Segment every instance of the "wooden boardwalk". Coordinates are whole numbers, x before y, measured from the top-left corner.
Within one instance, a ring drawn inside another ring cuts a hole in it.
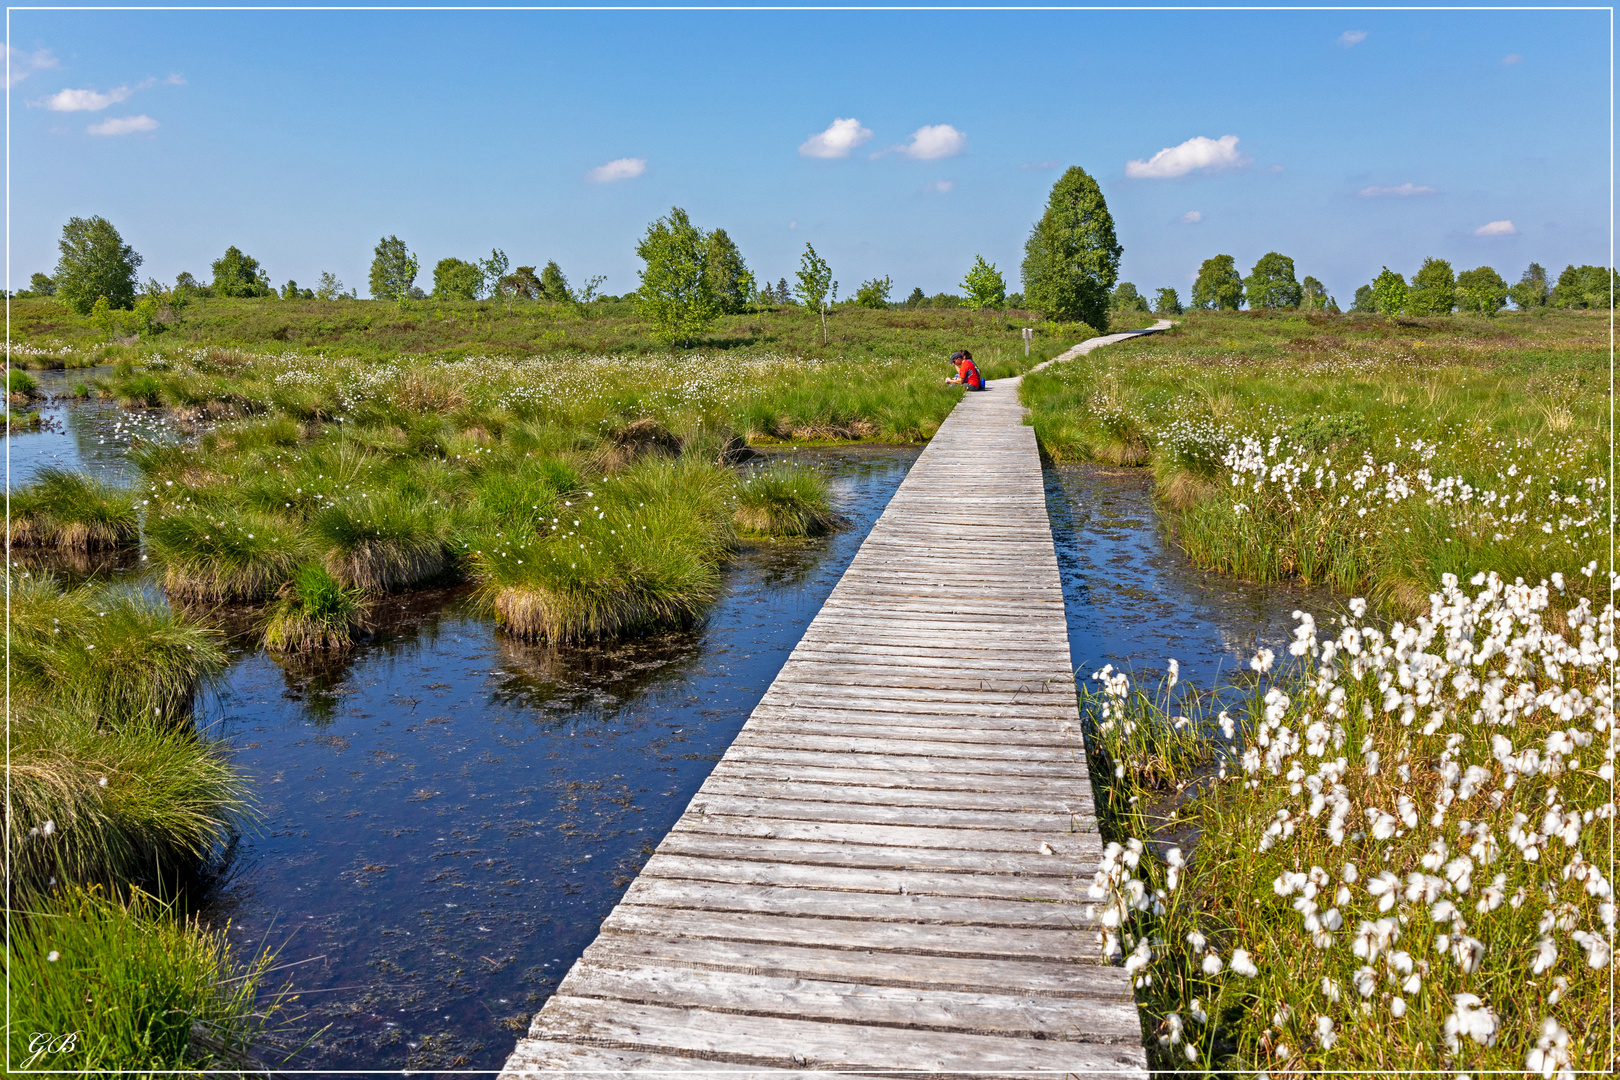
[[[1146,1074],[1142,1036],[1128,979],[1121,968],[1102,965],[1084,910],[1085,888],[1101,852],[1077,716],[1061,589],[1033,429],[1023,425],[1016,380],[999,380],[985,394],[967,394],[917,461],[747,724],[508,1059],[504,1079],[546,1072],[594,1076],[708,1073],[732,1080],[752,1074],[1062,1077],[1071,1073]]]

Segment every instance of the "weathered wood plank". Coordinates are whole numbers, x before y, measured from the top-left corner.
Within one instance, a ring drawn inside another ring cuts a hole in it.
[[[1071,904],[1081,903],[1086,895],[1085,883],[1066,878],[1041,878],[1013,875],[943,873],[913,870],[901,871],[867,869],[843,866],[816,866],[722,858],[703,858],[659,853],[651,857],[642,870],[641,877],[664,877],[692,881],[718,881],[739,884],[831,889],[849,892],[901,893],[935,896],[1014,899]]]

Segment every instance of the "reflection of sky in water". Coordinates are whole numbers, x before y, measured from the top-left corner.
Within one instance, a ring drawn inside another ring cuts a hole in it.
[[[1309,610],[1320,622],[1343,605],[1328,590],[1282,585],[1255,585],[1196,568],[1160,531],[1152,500],[1150,471],[1061,465],[1046,469],[1047,502],[1054,529],[1065,596],[1072,659],[1082,686],[1105,663],[1142,674],[1149,683],[1158,682],[1168,657],[1179,660],[1183,679],[1208,688],[1221,676],[1245,665],[1259,647],[1271,647],[1283,661],[1295,624],[1293,610]]]
[[[263,814],[214,904],[240,948],[277,947],[281,963],[310,961],[286,972],[302,995],[296,1042],[331,1025],[289,1068],[498,1068],[555,982],[591,940],[641,863],[668,830],[768,686],[915,457],[909,449],[797,454],[830,472],[853,526],[829,540],[751,547],[733,563],[725,598],[702,630],[601,649],[563,649],[522,644],[500,634],[455,591],[397,596],[378,614],[382,632],[346,662],[322,671],[285,670],[260,652],[239,659],[203,712],[237,748],[237,759],[253,780]]]
[[[114,483],[129,483],[136,478],[123,454],[134,438],[163,440],[175,437],[175,429],[164,410],[123,409],[114,402],[92,398],[87,401],[70,403],[46,399],[33,406],[40,413],[45,430],[15,434],[6,439],[10,485],[26,484],[40,469],[53,466],[81,471]],[[30,371],[42,392],[49,395],[66,395],[76,383],[91,383],[95,377],[108,375],[110,368],[59,371]]]

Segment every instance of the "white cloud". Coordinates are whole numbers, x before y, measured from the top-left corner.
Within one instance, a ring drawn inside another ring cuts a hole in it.
[[[32,53],[26,53],[13,47],[5,43],[6,76],[5,87],[9,88],[24,80],[35,71],[59,67],[59,62],[48,49],[39,49]]]
[[[1409,182],[1396,186],[1370,186],[1362,189],[1357,193],[1363,197],[1395,196],[1399,197],[1426,196],[1438,194],[1437,189],[1426,185],[1417,185]]]
[[[1504,57],[1501,62],[1503,66],[1510,66],[1521,62],[1523,56],[1516,54],[1510,54]]]
[[[175,73],[163,80],[166,85],[177,85],[179,86],[188,85],[187,81],[181,74]]]
[[[871,138],[873,133],[854,118],[836,118],[825,131],[812,136],[799,146],[800,156],[828,159],[848,157],[853,150]]]
[[[924,186],[926,191],[938,193],[947,193],[951,191],[955,185],[953,180],[941,180],[932,182]]]
[[[1368,36],[1367,32],[1358,30],[1351,30],[1343,33],[1338,39],[1338,43],[1344,47],[1349,48],[1359,44],[1365,40]]]
[[[117,103],[127,100],[135,91],[129,86],[121,86],[104,93],[88,89],[64,89],[52,95],[44,101],[45,107],[53,111],[63,112],[86,111],[99,111]]]
[[[1179,220],[1183,223],[1194,224],[1202,221],[1202,215],[1200,211],[1196,210],[1191,210],[1180,216]]]
[[[1125,171],[1128,178],[1169,178],[1178,177],[1195,170],[1216,171],[1241,167],[1249,163],[1249,159],[1240,154],[1237,148],[1239,137],[1226,134],[1217,140],[1198,135],[1176,146],[1163,149],[1147,160],[1132,160],[1127,162]]]
[[[1499,220],[1490,222],[1473,231],[1475,236],[1496,236],[1517,235],[1518,231],[1510,220]]]
[[[134,116],[108,119],[87,127],[87,132],[92,135],[105,136],[115,136],[154,130],[159,126],[159,122],[143,114]]]
[[[907,144],[894,148],[900,153],[917,160],[931,160],[954,156],[964,150],[967,139],[966,135],[948,124],[923,126],[915,131]]]
[[[587,181],[591,183],[608,183],[638,177],[645,172],[646,158],[624,158],[615,160],[589,170],[586,176]]]

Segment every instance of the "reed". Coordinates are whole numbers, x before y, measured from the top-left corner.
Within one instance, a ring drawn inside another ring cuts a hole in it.
[[[449,566],[446,515],[436,506],[423,504],[386,489],[353,493],[317,512],[309,521],[308,534],[328,573],[345,588],[381,591],[410,587],[443,574]]]

